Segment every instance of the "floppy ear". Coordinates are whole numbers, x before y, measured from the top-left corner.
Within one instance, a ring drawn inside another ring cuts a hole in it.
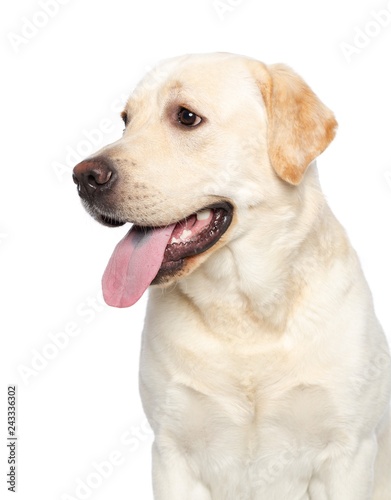
[[[318,98],[305,82],[287,66],[279,64],[268,66],[258,63],[257,74],[257,79],[266,108],[268,119],[268,150],[271,163],[279,177],[288,182],[295,185],[300,183],[308,166],[328,145],[334,137],[337,124],[333,114]]]

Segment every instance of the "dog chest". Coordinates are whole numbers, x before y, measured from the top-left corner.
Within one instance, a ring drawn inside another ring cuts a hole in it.
[[[239,387],[236,394],[205,394],[182,384],[170,383],[160,395],[155,394],[159,402],[152,411],[157,447],[168,457],[178,453],[185,458],[191,470],[214,490],[215,498],[252,498],[252,492],[268,494],[278,489],[280,496],[274,498],[283,498],[293,483],[304,493],[320,454],[334,441],[341,436],[326,394],[317,387],[297,387],[268,399],[264,398],[259,391],[241,393]],[[298,476],[297,467],[301,472]]]

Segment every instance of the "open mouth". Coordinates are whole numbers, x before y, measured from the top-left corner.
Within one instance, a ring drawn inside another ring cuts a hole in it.
[[[133,225],[131,229],[116,247],[103,276],[103,292],[106,302],[110,305],[118,307],[127,307],[134,304],[151,284],[157,284],[181,270],[187,258],[195,256],[204,252],[215,245],[228,228],[232,220],[233,214],[233,208],[228,202],[221,202],[204,208],[173,224],[163,227],[154,227]],[[123,225],[123,221],[101,216],[101,222],[112,227]]]
[[[203,253],[214,245],[220,238],[230,225],[232,218],[232,208],[228,203],[224,203],[205,208],[186,218],[176,224],[169,241],[165,249],[163,260],[158,274],[165,274],[170,271],[181,267],[183,259]]]

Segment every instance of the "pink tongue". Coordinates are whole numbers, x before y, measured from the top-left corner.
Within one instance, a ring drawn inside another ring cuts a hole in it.
[[[108,305],[116,307],[128,307],[137,302],[151,283],[157,274],[161,265],[166,247],[175,227],[175,223],[164,228],[151,229],[147,231],[134,226],[117,245],[111,257],[103,276],[102,283],[104,299]]]

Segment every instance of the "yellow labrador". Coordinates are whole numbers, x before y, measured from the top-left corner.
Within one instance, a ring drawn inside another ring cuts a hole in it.
[[[356,255],[344,231],[329,208],[320,189],[315,160],[334,138],[336,124],[334,116],[298,75],[283,65],[267,66],[252,59],[229,54],[183,56],[165,62],[142,81],[122,113],[125,124],[123,137],[76,166],[73,174],[82,201],[94,218],[111,227],[130,222],[134,224],[115,250],[102,279],[106,303],[122,308],[134,304],[151,284],[142,348],[140,382],[143,406],[156,436],[153,448],[153,483],[156,500],[391,500],[390,358],[386,339],[374,313],[371,295]]]

